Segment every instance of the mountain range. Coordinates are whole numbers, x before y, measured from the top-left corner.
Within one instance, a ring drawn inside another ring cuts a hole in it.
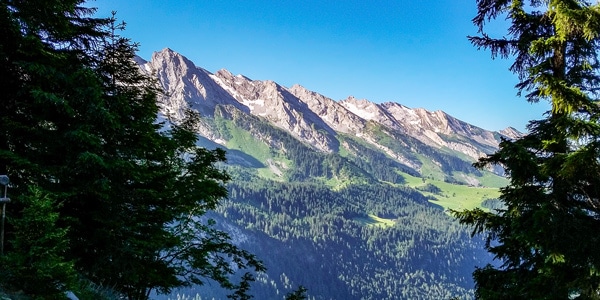
[[[443,210],[449,208],[489,207],[506,181],[501,167],[479,170],[472,167],[474,161],[497,150],[500,140],[518,138],[522,133],[510,127],[501,131],[489,131],[459,120],[443,112],[407,107],[395,102],[377,103],[352,97],[337,101],[298,85],[285,87],[270,80],[253,80],[242,75],[235,75],[224,69],[211,73],[169,48],[153,54],[149,62],[137,56],[136,61],[144,72],[154,78],[164,93],[159,95],[160,117],[176,123],[182,121],[190,108],[200,116],[196,129],[200,137],[200,146],[226,149],[228,159],[226,167],[233,179],[229,186],[230,196],[212,216],[225,228],[236,242],[252,251],[267,264],[268,272],[258,275],[254,288],[258,299],[278,299],[298,285],[307,286],[310,299],[439,299],[454,297],[472,298],[472,281],[469,276],[474,266],[490,262],[480,242]],[[224,295],[209,288],[198,287],[180,292],[191,298],[195,292],[221,299]]]
[[[335,138],[336,133],[349,134],[363,139],[374,145],[378,144],[367,132],[369,122],[379,124],[391,130],[402,132],[432,147],[445,148],[466,154],[474,160],[497,148],[501,137],[514,138],[522,134],[515,129],[510,127],[498,132],[488,131],[459,120],[441,111],[430,112],[422,108],[412,109],[397,103],[391,102],[377,104],[364,99],[357,99],[351,96],[341,101],[336,101],[298,85],[287,88],[269,80],[252,80],[242,75],[234,75],[224,69],[212,73],[199,67],[182,55],[167,48],[159,52],[155,52],[150,61],[138,60],[144,70],[155,75],[166,93],[161,99],[162,113],[176,119],[181,118],[183,109],[191,105],[203,115],[212,117],[217,106],[231,106],[245,113],[261,117],[273,124],[291,133],[298,139],[311,145],[319,151],[331,152],[340,150]],[[449,137],[460,137],[457,141]],[[385,151],[394,156],[392,151]]]

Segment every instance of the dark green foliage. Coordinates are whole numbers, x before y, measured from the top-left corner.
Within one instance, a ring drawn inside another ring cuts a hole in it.
[[[227,298],[231,299],[248,300],[254,298],[252,295],[248,294],[250,287],[250,281],[254,281],[254,277],[249,273],[245,273],[243,277],[242,276],[242,280],[236,290],[233,295],[228,295]]]
[[[64,299],[64,294],[62,286],[72,287],[75,282],[76,275],[73,261],[66,258],[66,254],[69,247],[69,242],[67,238],[67,229],[58,227],[57,223],[59,219],[59,204],[48,195],[42,194],[39,189],[32,187],[27,194],[20,197],[24,207],[20,217],[12,222],[15,231],[19,233],[11,242],[12,247],[23,252],[10,251],[0,258],[2,265],[0,273],[4,287],[10,290],[21,290],[35,299]]]
[[[339,137],[354,155],[348,158],[359,167],[375,177],[379,180],[394,183],[404,183],[404,178],[397,172],[400,171],[415,176],[420,176],[418,172],[411,168],[400,163],[395,160],[388,157],[384,154],[382,152],[376,151],[367,146],[360,143],[349,137]]]
[[[254,179],[249,183],[235,182],[229,184],[230,196],[217,211],[226,219],[246,229],[252,242],[245,246],[254,253],[263,253],[268,271],[268,277],[261,274],[253,285],[254,296],[258,299],[269,299],[275,297],[274,290],[293,292],[293,286],[303,284],[316,298],[355,299],[444,299],[458,295],[469,300],[471,284],[468,275],[470,267],[481,262],[475,249],[483,246],[468,239],[468,231],[413,189],[394,187],[387,184],[371,185],[353,185],[335,191],[321,185],[302,183],[287,183],[267,182]],[[368,214],[373,214],[396,222],[391,226],[367,225]]]
[[[224,151],[196,147],[196,135],[192,131],[198,116],[188,112],[188,117],[180,124],[158,124],[155,84],[140,73],[133,60],[136,47],[116,33],[124,26],[111,19],[89,19],[90,10],[78,7],[84,1],[1,1],[0,18],[4,41],[0,45],[0,72],[7,81],[2,84],[3,108],[0,112],[0,173],[10,176],[13,202],[8,206],[7,242],[6,255],[3,259],[7,276],[0,278],[0,285],[22,290],[37,297],[50,298],[75,287],[73,277],[76,271],[94,285],[109,287],[129,299],[146,299],[153,288],[162,293],[183,285],[200,284],[210,277],[226,289],[240,288],[239,294],[247,293],[231,276],[238,269],[263,270],[262,264],[249,253],[230,244],[228,235],[214,228],[213,223],[200,216],[212,209],[228,194],[224,186],[230,177],[215,165],[225,159]],[[244,275],[242,283],[253,279]]]
[[[298,289],[293,292],[287,294],[285,299],[288,300],[303,300],[307,299],[307,295],[306,294],[307,290],[305,287],[301,286],[299,286]]]
[[[429,192],[435,194],[441,194],[442,192],[442,190],[438,187],[430,183],[428,183],[425,185],[417,188],[417,189],[422,191]]]
[[[478,0],[478,13],[473,21],[479,28],[481,36],[469,38],[477,47],[490,49],[494,57],[515,58],[511,70],[519,75],[520,81],[516,88],[531,102],[548,100],[552,106],[545,119],[530,122],[528,135],[517,140],[502,142],[498,152],[480,160],[477,166],[482,167],[493,164],[504,166],[510,176],[510,185],[502,189],[500,199],[503,205],[498,212],[486,212],[478,209],[455,213],[463,223],[472,225],[475,233],[484,233],[487,237],[487,249],[502,263],[498,266],[488,266],[474,271],[477,288],[476,295],[482,299],[600,299],[600,256],[597,250],[600,243],[597,232],[600,227],[600,128],[598,122],[599,112],[597,93],[599,80],[597,52],[600,41],[600,7],[597,2],[556,0],[550,1],[510,1]],[[484,33],[484,24],[505,13],[511,23],[507,38],[495,39]]]
[[[88,10],[75,6],[81,1],[46,1],[41,2],[21,1],[3,1],[0,5],[0,27],[2,32],[0,46],[0,72],[2,79],[1,91],[3,107],[0,111],[0,173],[8,175],[11,179],[12,202],[7,205],[6,247],[0,284],[10,289],[21,290],[39,298],[60,298],[63,291],[72,287],[74,275],[74,259],[69,256],[70,241],[66,238],[71,230],[60,220],[66,217],[61,211],[64,207],[62,195],[51,190],[48,183],[60,181],[54,175],[60,168],[65,148],[71,144],[64,140],[67,132],[56,130],[76,112],[69,102],[75,105],[80,96],[91,89],[80,84],[88,82],[93,73],[84,67],[82,46],[88,45],[100,34],[95,30],[106,21],[81,18]]]

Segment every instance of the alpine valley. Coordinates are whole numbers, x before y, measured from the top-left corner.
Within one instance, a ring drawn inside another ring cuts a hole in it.
[[[226,149],[228,161],[224,166],[233,178],[228,184],[229,196],[210,217],[239,245],[253,253],[265,263],[268,272],[258,274],[250,290],[255,299],[280,299],[300,286],[306,287],[309,299],[473,299],[473,283],[471,274],[476,266],[482,267],[491,262],[481,240],[470,236],[470,230],[460,224],[444,210],[480,207],[492,210],[497,203],[498,189],[507,184],[501,169],[478,170],[471,166],[478,158],[494,152],[502,138],[511,139],[522,134],[513,128],[492,132],[463,122],[441,111],[432,112],[420,108],[414,109],[392,102],[378,104],[353,98],[336,101],[297,85],[285,87],[271,81],[254,80],[222,70],[212,73],[199,67],[183,56],[168,48],[153,54],[150,62],[137,57],[141,70],[154,77],[165,92],[159,98],[161,117],[176,122],[182,121],[189,107],[200,114],[197,126],[201,147]],[[208,284],[179,290],[160,299],[226,299],[226,294],[215,284]]]

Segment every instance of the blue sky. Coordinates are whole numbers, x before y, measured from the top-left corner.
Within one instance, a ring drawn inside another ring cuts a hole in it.
[[[303,1],[211,0],[97,0],[86,3],[91,7],[98,7],[97,16],[109,16],[111,11],[117,11],[117,19],[127,22],[127,30],[122,34],[140,43],[140,56],[148,60],[153,52],[168,47],[191,59],[196,65],[212,72],[225,68],[235,74],[242,74],[255,80],[271,80],[288,87],[296,83],[336,100],[344,99],[351,95],[378,103],[392,101],[414,108],[420,107],[430,110],[442,110],[462,120],[489,130],[498,130],[511,126],[523,131],[528,120],[541,118],[548,104],[531,104],[516,96],[517,77],[509,72],[510,60],[491,59],[489,52],[474,48],[465,36],[477,34],[471,20],[476,12],[475,0],[357,1],[307,0]],[[490,31],[502,34],[502,25],[495,25]]]

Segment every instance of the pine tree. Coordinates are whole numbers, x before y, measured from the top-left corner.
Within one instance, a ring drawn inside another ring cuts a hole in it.
[[[518,92],[531,102],[548,101],[551,106],[544,119],[529,122],[527,135],[516,140],[504,140],[496,153],[480,159],[476,166],[483,167],[494,163],[504,167],[510,179],[509,185],[501,190],[500,199],[506,207],[491,213],[478,209],[453,213],[464,223],[473,226],[474,234],[483,233],[487,238],[486,248],[501,264],[475,269],[476,298],[483,299],[600,299],[600,239],[597,233],[600,227],[600,135],[598,97],[599,80],[597,51],[600,39],[600,6],[586,1],[552,0],[548,1],[478,0],[478,14],[473,20],[481,35],[469,38],[475,46],[491,50],[492,56],[515,59],[510,70],[519,75]],[[511,22],[507,37],[493,39],[483,29],[488,22],[504,15]]]

